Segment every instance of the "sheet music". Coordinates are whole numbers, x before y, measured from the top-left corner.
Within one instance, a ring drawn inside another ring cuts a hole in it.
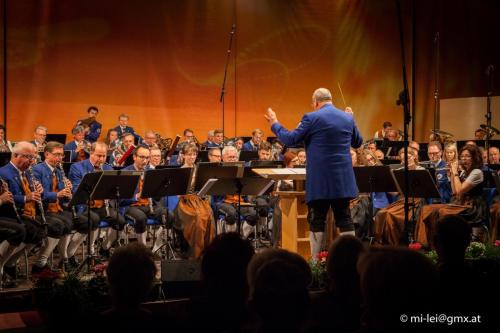
[[[218,180],[219,179],[212,178],[208,180],[207,181],[197,194],[198,196],[202,196],[206,195],[206,194],[210,189]]]

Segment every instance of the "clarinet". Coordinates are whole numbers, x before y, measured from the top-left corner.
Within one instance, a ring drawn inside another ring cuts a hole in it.
[[[17,207],[14,200],[13,199],[12,205],[15,215],[16,220],[20,223],[22,223],[22,220],[17,209]],[[0,178],[1,185],[3,189],[4,192],[10,192],[8,187],[8,183],[4,180]]]
[[[36,192],[36,186],[34,185],[39,184],[39,183],[35,178],[32,171],[32,167],[29,167],[26,171],[28,172],[32,181],[32,182],[30,185],[30,189],[32,192]],[[42,200],[38,201],[36,201],[40,212],[40,216],[42,221],[42,225],[46,225],[47,223],[45,215],[45,211],[44,209]]]
[[[68,178],[67,178],[63,167],[61,163],[60,162],[57,166],[60,171],[61,171],[63,179],[65,186],[65,188],[69,181],[70,182]],[[74,220],[78,220],[79,218],[76,209],[75,205],[71,206],[72,219]],[[71,200],[71,197],[68,198]]]

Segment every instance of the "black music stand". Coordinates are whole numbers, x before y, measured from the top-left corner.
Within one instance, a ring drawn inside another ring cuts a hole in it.
[[[234,178],[216,179],[210,179],[205,187],[200,191],[199,195],[203,195],[207,194],[212,195],[221,195],[238,194],[237,213],[238,217],[237,222],[237,229],[239,234],[241,231],[241,196],[245,195],[262,196],[270,189],[275,182],[276,181],[264,178],[246,177],[232,177]]]
[[[208,180],[213,179],[230,179],[235,178],[239,175],[240,178],[243,174],[243,169],[242,164],[236,164],[237,162],[231,164],[213,163],[207,162],[209,163],[199,163],[196,172],[195,181],[195,185],[194,189],[198,192],[204,187]]]
[[[61,143],[64,145],[66,142],[67,135],[65,134],[47,134],[46,138],[45,139],[46,142],[53,141]]]
[[[205,151],[200,151],[198,152],[197,161],[200,162],[209,162],[208,152],[210,151],[206,150],[203,150]]]
[[[192,168],[163,168],[165,169],[151,170],[146,171],[144,175],[144,181],[141,196],[142,198],[167,197],[166,202],[167,218],[163,214],[162,218],[161,225],[168,230],[167,226],[168,210],[169,210],[168,203],[168,196],[183,195],[188,193],[192,174]],[[171,238],[169,237],[167,231],[167,241],[157,250],[160,250],[164,245],[168,245],[169,250],[172,255],[172,259],[176,259],[174,250],[171,244]],[[169,259],[167,251],[167,259]]]
[[[359,192],[367,193],[378,192],[397,192],[398,188],[393,178],[390,167],[386,166],[372,166],[370,167],[354,167],[354,172]]]
[[[1,167],[9,163],[11,159],[11,152],[0,152],[0,167]]]
[[[240,150],[239,161],[243,161],[247,162],[253,160],[258,160],[258,152],[256,151],[241,151]]]
[[[83,204],[87,205],[88,232],[87,235],[87,256],[82,262],[76,270],[77,273],[80,272],[84,265],[87,264],[88,266],[88,272],[89,274],[92,265],[91,246],[90,242],[91,236],[91,228],[90,207],[91,195],[102,174],[102,171],[98,171],[85,174],[80,183],[76,191],[73,195],[68,205],[70,207]]]
[[[400,149],[404,147],[404,141],[394,141],[384,140],[382,144],[382,150],[384,151],[384,155],[389,156],[398,156],[398,153]],[[390,147],[390,152],[389,150]]]
[[[409,170],[409,190],[408,195],[409,197],[424,198],[439,198],[440,195],[435,182],[430,172],[426,170]],[[393,175],[395,183],[396,183],[401,194],[405,194],[406,190],[404,182],[404,172],[403,168],[398,170],[392,170]]]

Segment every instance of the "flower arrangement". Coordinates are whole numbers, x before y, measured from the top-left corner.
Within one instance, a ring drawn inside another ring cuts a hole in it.
[[[467,248],[465,254],[465,259],[487,259],[496,261],[500,261],[500,240],[496,240],[493,244],[485,244],[478,242],[471,242]],[[438,256],[436,250],[432,250],[425,253],[425,255],[435,263],[439,262],[438,261]],[[412,249],[418,250],[416,246]]]
[[[328,282],[328,278],[326,268],[328,253],[327,251],[322,251],[317,254],[316,257],[311,259],[309,263],[311,269],[312,277],[312,281],[310,287],[312,289],[323,289],[327,287]]]

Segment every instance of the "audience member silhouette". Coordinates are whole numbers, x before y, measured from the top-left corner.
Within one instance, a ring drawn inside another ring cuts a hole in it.
[[[135,243],[129,245],[117,248],[111,257],[106,271],[112,303],[112,308],[101,314],[97,321],[98,323],[96,327],[103,331],[128,332],[158,332],[163,329],[163,324],[159,319],[150,312],[141,306],[153,288],[153,284],[156,273],[156,268],[151,251],[141,244]]]
[[[250,289],[250,306],[260,318],[254,332],[299,332],[303,330],[309,307],[309,296],[308,287],[311,282],[311,272],[308,264],[300,255],[281,249],[268,249],[254,256],[248,267],[248,277]]]
[[[461,217],[457,215],[448,215],[437,221],[435,228],[434,245],[438,254],[438,263],[439,281],[443,310],[448,312],[468,314],[472,314],[478,312],[484,313],[483,307],[486,303],[485,297],[488,291],[485,287],[485,280],[481,273],[473,268],[469,263],[465,262],[465,253],[471,239],[471,229],[469,224]]]
[[[359,256],[365,251],[363,245],[359,239],[350,235],[337,237],[330,247],[327,262],[327,272],[330,283],[326,292],[314,293],[311,294],[311,318],[308,332],[351,332],[360,328],[361,304],[361,298],[359,284],[359,275],[357,271],[357,264]]]
[[[419,315],[423,313],[435,313],[436,298],[436,289],[438,281],[438,274],[435,265],[427,258],[418,252],[403,248],[384,247],[379,249],[373,249],[365,255],[361,256],[357,266],[360,276],[360,285],[364,308],[362,316],[362,331],[367,332],[409,331],[413,329],[420,331],[427,329],[426,322],[418,325],[400,321],[400,316],[404,314],[409,316],[413,314]]]
[[[201,297],[192,299],[190,317],[188,321],[189,331],[195,331],[212,332],[233,331],[238,329],[245,324],[249,317],[249,312],[247,307],[248,291],[248,286],[246,274],[247,266],[254,254],[254,250],[249,241],[242,239],[238,233],[224,233],[216,237],[206,249],[201,264],[203,293]]]

